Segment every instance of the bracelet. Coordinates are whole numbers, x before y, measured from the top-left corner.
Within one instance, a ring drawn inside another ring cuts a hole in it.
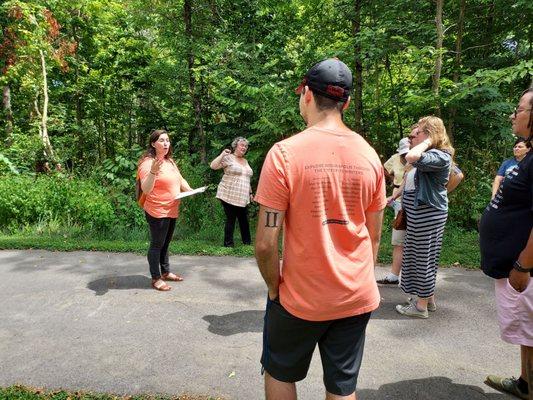
[[[524,268],[518,260],[516,260],[513,265],[513,268],[519,272],[528,273],[532,271],[533,271],[533,267],[529,268]]]
[[[150,170],[150,174],[155,175],[153,176],[157,175],[157,174],[151,171]]]

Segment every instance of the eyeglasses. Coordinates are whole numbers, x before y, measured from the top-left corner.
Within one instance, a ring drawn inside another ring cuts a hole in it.
[[[530,111],[533,109],[529,108],[531,109],[523,109],[515,108],[514,112],[512,114],[514,119],[515,118],[516,118],[519,113],[526,111]]]

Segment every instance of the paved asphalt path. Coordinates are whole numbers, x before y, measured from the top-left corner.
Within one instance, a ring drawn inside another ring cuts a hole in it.
[[[151,289],[146,258],[139,255],[91,252],[0,251],[0,387],[17,383],[51,389],[60,388],[121,394],[155,393],[171,395],[190,394],[221,396],[226,399],[252,400],[263,399],[259,360],[262,342],[262,323],[266,293],[254,260],[245,258],[172,256],[174,271],[184,276],[185,282],[172,283],[173,290],[165,293]],[[437,285],[437,311],[427,320],[409,319],[396,313],[393,307],[406,298],[397,287],[381,287],[382,305],[369,322],[365,353],[358,386],[359,400],[511,399],[482,384],[486,374],[493,373],[516,376],[519,372],[519,348],[500,341],[496,322],[492,281],[480,272],[452,268],[440,270]],[[309,374],[298,386],[300,400],[324,399],[319,354],[315,353]],[[376,274],[381,277],[387,269],[379,267]]]

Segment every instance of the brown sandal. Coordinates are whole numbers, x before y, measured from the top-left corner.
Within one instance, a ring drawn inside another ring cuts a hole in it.
[[[161,278],[157,279],[152,279],[152,283],[151,284],[152,288],[153,288],[159,291],[167,291],[171,290],[171,287],[166,284]]]
[[[173,273],[170,272],[162,275],[162,279],[166,281],[172,281],[176,282],[183,281],[183,278]]]

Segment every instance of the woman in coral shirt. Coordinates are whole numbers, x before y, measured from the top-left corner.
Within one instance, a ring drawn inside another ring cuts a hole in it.
[[[178,216],[180,201],[175,198],[180,192],[192,190],[188,183],[181,175],[175,163],[171,157],[172,153],[172,148],[168,134],[165,130],[154,130],[150,136],[148,148],[139,161],[138,166],[138,176],[141,182],[141,188],[146,197],[143,207],[150,230],[150,245],[147,256],[152,280],[152,287],[157,290],[166,291],[172,289],[164,281],[182,281],[183,279],[169,270],[169,260],[168,249],[174,231],[176,220]]]

